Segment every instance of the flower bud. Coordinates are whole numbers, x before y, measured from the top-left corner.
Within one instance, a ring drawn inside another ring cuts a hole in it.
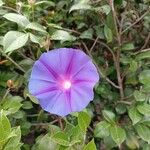
[[[14,86],[14,81],[10,79],[7,81],[7,87],[9,88],[13,88]]]
[[[36,0],[28,0],[28,4],[32,6],[36,3]]]

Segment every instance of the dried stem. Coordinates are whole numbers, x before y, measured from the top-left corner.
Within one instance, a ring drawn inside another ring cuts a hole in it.
[[[1,6],[1,8],[3,8],[17,13],[22,14],[15,9],[10,7],[5,6]]]
[[[94,48],[99,38],[100,37],[97,37],[94,42],[92,46],[89,51],[90,51],[91,53]]]
[[[150,33],[149,31],[147,38],[145,40],[144,44],[141,48],[140,51],[141,51],[145,48],[146,48],[147,45],[150,41]]]
[[[63,125],[61,116],[60,118],[59,116],[58,120],[61,130],[63,130]]]
[[[120,88],[119,87],[120,91],[120,96],[122,100],[124,97],[123,85],[121,77],[120,64],[120,49],[122,44],[121,41],[121,36],[118,30],[117,23],[117,18],[116,20],[117,17],[114,6],[113,0],[110,0],[110,6],[112,10],[113,19],[115,27],[117,39],[119,47],[119,50],[118,48],[115,58],[114,56],[114,61],[116,69],[117,74],[118,84]]]
[[[150,51],[150,48],[146,48],[148,49],[144,49],[133,54],[136,55],[137,55],[137,54]]]
[[[89,56],[92,58],[94,63],[97,68],[100,75],[102,77],[109,83],[116,88],[119,89],[119,86],[117,85],[107,77],[104,75],[100,69],[97,64],[94,60],[92,55],[91,54],[89,50],[84,42],[81,42]]]
[[[150,9],[148,9],[145,13],[132,24],[126,28],[126,29],[121,32],[121,35],[127,31],[140,21],[150,12]]]
[[[11,58],[0,49],[0,52],[10,61],[20,70],[24,73],[25,73],[25,70],[17,63]]]

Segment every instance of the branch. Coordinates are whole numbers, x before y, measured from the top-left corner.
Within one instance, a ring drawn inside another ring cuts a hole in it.
[[[134,54],[134,55],[138,55],[137,54],[150,51],[150,48],[148,48],[143,50],[142,50],[135,53]]]
[[[19,14],[21,14],[21,13],[13,8],[6,6],[2,6],[0,7],[14,12],[15,12]]]
[[[104,75],[100,69],[97,64],[94,60],[92,55],[91,54],[89,50],[84,42],[81,42],[89,56],[92,58],[94,63],[97,68],[100,75],[102,77],[109,83],[116,88],[118,89],[121,88],[117,85],[107,77]]]
[[[150,37],[150,33],[149,31],[147,38],[145,39],[145,43],[144,44],[141,48],[140,51],[143,51],[144,47],[145,49],[148,43],[149,43]]]
[[[57,27],[58,26],[51,26],[51,25],[46,22],[48,21],[45,21],[47,25],[55,29],[57,29],[69,32],[76,34],[79,36],[81,35],[82,34],[78,31],[70,29]],[[96,39],[92,38],[93,39],[88,39],[94,42],[96,41],[95,45],[97,43],[98,43],[102,45],[106,48],[108,48],[106,49],[110,51],[112,55],[114,55],[111,49],[108,45],[101,41],[100,41],[97,39],[98,37]],[[81,37],[79,37],[79,38],[80,38]]]
[[[113,19],[115,27],[117,39],[119,47],[119,49],[117,51],[117,56],[114,56],[114,61],[116,69],[118,82],[119,87],[120,91],[120,96],[122,100],[124,98],[123,83],[121,78],[120,65],[120,55],[121,41],[121,36],[118,30],[117,23],[117,16],[115,11],[114,4],[113,0],[110,0],[110,6],[112,10]]]
[[[150,9],[148,9],[145,13],[132,24],[126,28],[126,29],[121,32],[121,35],[131,28],[141,20],[149,13]]]
[[[10,61],[20,70],[24,73],[25,73],[25,70],[17,63],[11,58],[0,49],[0,52]]]
[[[92,46],[89,51],[90,51],[91,53],[94,48],[99,38],[100,37],[97,37],[94,42]]]

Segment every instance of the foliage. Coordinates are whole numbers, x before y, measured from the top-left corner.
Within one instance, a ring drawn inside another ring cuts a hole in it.
[[[17,150],[21,149],[26,150],[77,150],[115,149],[137,149],[150,150],[150,53],[150,1],[146,0],[142,1],[138,0],[127,1],[127,0],[104,1],[100,0],[75,0],[71,1],[67,0],[48,0],[44,1],[34,0],[17,0],[0,0],[0,96],[0,150]],[[94,99],[84,111],[71,114],[65,118],[61,118],[55,115],[46,113],[40,108],[36,99],[28,91],[28,81],[32,66],[35,60],[44,52],[57,47],[69,47],[80,48],[86,52],[93,60],[99,71],[101,79],[94,90],[95,95]]]

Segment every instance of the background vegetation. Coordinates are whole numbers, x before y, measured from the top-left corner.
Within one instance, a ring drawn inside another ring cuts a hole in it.
[[[58,150],[93,150],[98,149],[102,150],[115,149],[135,149],[150,150],[150,54],[150,0],[52,0],[43,1],[29,0],[0,0],[0,150]],[[93,60],[99,71],[101,79],[99,84],[95,88],[95,98],[83,112],[73,114],[63,118],[44,112],[39,106],[35,98],[29,94],[27,86],[29,77],[34,61],[38,59],[43,52],[60,47],[67,47],[80,48],[86,52]]]

